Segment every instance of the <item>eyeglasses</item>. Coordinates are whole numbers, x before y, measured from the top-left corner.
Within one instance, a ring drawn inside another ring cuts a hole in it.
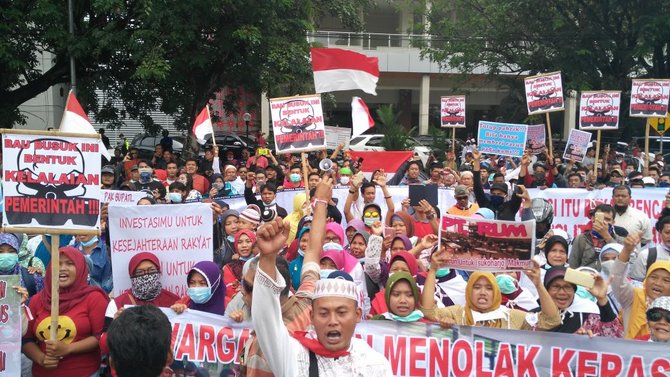
[[[548,290],[552,292],[556,293],[562,290],[563,291],[567,293],[575,292],[574,291],[574,287],[571,285],[550,285]]]
[[[251,294],[253,291],[253,284],[249,284],[245,279],[241,279],[241,284],[243,288],[247,294]]]
[[[144,270],[139,269],[135,271],[132,277],[139,277],[151,274],[155,274],[159,273],[158,269],[154,267],[151,267],[151,268]]]
[[[375,211],[373,212],[366,212],[364,213],[364,217],[378,217],[379,215],[379,213]]]
[[[670,323],[670,312],[661,310],[651,310],[646,313],[647,320],[651,322],[657,322],[664,318],[666,322]]]

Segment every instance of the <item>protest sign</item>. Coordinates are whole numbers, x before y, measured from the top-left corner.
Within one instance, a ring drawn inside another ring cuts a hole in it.
[[[657,79],[643,80],[637,79],[632,81],[632,85],[630,107],[630,117],[665,117],[668,113],[668,105],[670,90],[670,80],[655,80]]]
[[[620,109],[621,92],[617,91],[585,91],[581,95],[579,110],[579,130],[610,130],[618,128]]]
[[[276,153],[291,153],[316,150],[325,148],[326,144],[325,128],[320,95],[310,95],[308,96],[300,96],[270,99],[272,124],[275,141]]]
[[[528,114],[531,115],[563,110],[564,104],[562,86],[561,72],[554,72],[525,78],[524,80],[527,104]]]
[[[395,376],[573,376],[629,376],[648,377],[663,376],[670,371],[670,362],[667,358],[667,348],[664,344],[608,338],[598,336],[592,337],[570,334],[460,326],[445,329],[435,324],[367,320],[357,324],[354,336],[363,340],[388,360]],[[162,309],[172,323],[173,352],[175,360],[182,361],[187,360],[196,367],[206,369],[210,375],[218,375],[222,370],[238,368],[245,344],[252,330],[251,323],[236,323],[226,317],[190,310],[178,316],[171,309]],[[625,353],[620,350],[635,348],[634,353]]]
[[[99,227],[100,193],[100,145],[97,138],[62,136],[55,132],[52,136],[6,131],[3,135],[3,193],[5,214],[3,220],[3,227],[18,227],[62,229],[88,229]]]
[[[466,117],[465,96],[445,96],[441,97],[441,127],[465,128],[466,124],[465,117]]]
[[[569,136],[563,156],[564,160],[571,160],[573,159],[577,162],[583,162],[584,158],[585,158],[589,143],[591,139],[591,133],[574,129],[572,129]]]
[[[529,269],[534,252],[535,221],[521,222],[493,220],[478,218],[467,218],[448,215],[443,215],[440,222],[440,248],[446,243],[447,252],[449,256],[447,267],[472,271],[516,271]]]
[[[102,203],[109,203],[113,205],[120,204],[135,204],[142,198],[147,197],[147,193],[140,191],[133,191],[111,190],[102,190]]]
[[[0,330],[0,366],[0,376],[21,376],[21,356],[22,336],[20,295],[11,287],[16,286],[20,286],[20,275],[4,275],[0,277]]]
[[[486,154],[490,154],[517,157],[523,156],[525,149],[528,126],[521,124],[511,124],[483,121],[479,121],[478,142],[479,152]]]
[[[113,269],[113,281],[115,297],[131,287],[127,266],[131,258],[141,252],[151,252],[159,258],[161,265],[163,288],[182,297],[186,293],[187,285],[186,276],[194,264],[201,261],[213,261],[213,242],[212,238],[213,226],[212,212],[209,204],[200,203],[182,204],[139,206],[109,206],[109,217],[110,246]]]
[[[335,127],[331,127],[325,126],[326,144],[327,149],[335,149],[341,144],[343,144],[345,148],[348,148],[351,137],[352,130],[349,128]]]
[[[544,124],[539,124],[537,125],[528,125],[527,140],[527,148],[531,154],[535,155],[543,153],[547,150],[546,143],[546,132]]]

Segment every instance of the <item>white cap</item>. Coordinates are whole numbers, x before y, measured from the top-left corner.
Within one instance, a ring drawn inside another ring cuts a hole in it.
[[[343,279],[338,278],[334,279],[325,279],[317,281],[315,287],[312,297],[313,300],[324,297],[339,297],[351,299],[358,302],[359,298],[358,288],[354,282]]]

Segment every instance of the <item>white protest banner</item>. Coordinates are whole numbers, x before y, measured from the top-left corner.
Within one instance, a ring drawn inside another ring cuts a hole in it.
[[[453,325],[450,329],[440,328],[439,324],[417,322],[411,323],[383,320],[363,320],[356,325],[354,336],[364,341],[388,360],[393,375],[418,377],[477,376],[483,377],[512,376],[621,376],[654,377],[666,376],[670,366],[665,343],[618,339],[601,336],[587,336],[552,332],[515,330]],[[217,375],[224,370],[237,369],[244,354],[245,345],[252,330],[250,322],[236,323],[227,317],[191,310],[178,315],[170,309],[162,308],[172,325],[173,353],[175,360],[184,362],[189,369],[202,368],[212,376]],[[634,347],[635,352],[621,352]],[[290,341],[286,332],[285,342]]]
[[[532,264],[531,260],[534,255],[535,220],[522,222],[491,220],[473,217],[469,218],[447,215],[443,215],[440,222],[440,248],[446,243],[446,247],[449,258],[446,265],[452,268],[473,271],[521,271],[531,268]]]
[[[325,126],[326,142],[326,147],[329,149],[336,149],[340,144],[344,145],[345,149],[348,148],[351,137],[352,130],[349,128],[333,127]]]
[[[462,128],[466,128],[466,112],[465,103],[466,99],[464,95],[458,96],[445,96],[441,97],[441,113],[440,117],[441,121],[441,127]]]
[[[670,89],[670,80],[663,80],[651,79],[647,80],[639,79],[634,79],[632,85],[630,107],[630,117],[659,117],[664,118],[668,113],[668,108]]]
[[[544,124],[539,124],[537,125],[528,125],[527,142],[527,148],[531,154],[535,155],[543,153],[547,150],[546,143],[546,129]]]
[[[13,134],[9,131],[3,134],[3,186],[4,208],[3,227],[45,227],[77,230],[99,227],[100,197],[100,152],[97,138],[60,136],[56,133],[52,136],[24,134]]]
[[[300,96],[270,99],[271,113],[272,122],[275,141],[275,148],[277,153],[290,153],[323,149],[326,145],[325,128],[322,109],[321,96],[317,95]]]
[[[591,133],[575,129],[571,129],[568,140],[566,144],[566,148],[563,155],[563,159],[568,160],[568,161],[573,159],[577,162],[583,162],[584,158],[585,158],[589,143],[591,139]]]
[[[109,217],[110,246],[113,269],[114,294],[117,296],[131,287],[127,266],[131,258],[141,252],[149,252],[155,254],[161,262],[162,280],[163,288],[180,296],[184,296],[187,288],[186,276],[194,264],[201,261],[213,261],[213,217],[210,204],[200,203],[183,204],[154,205],[144,206],[109,206]]]
[[[524,80],[527,104],[528,114],[531,115],[564,110],[564,105],[561,72],[554,72],[525,78]]]
[[[618,128],[620,112],[620,106],[621,92],[617,91],[586,91],[581,93],[579,112],[579,130],[610,130]]]
[[[102,203],[119,204],[135,204],[142,198],[147,196],[147,192],[136,191],[110,190],[102,190]]]
[[[521,124],[514,124],[480,121],[478,131],[478,145],[480,153],[488,154],[517,157],[523,156],[525,150],[528,126]]]
[[[22,338],[21,311],[23,310],[20,303],[21,297],[12,287],[15,286],[20,286],[20,276],[18,275],[6,275],[0,276],[0,330],[0,370],[0,376],[10,376],[12,377],[21,375],[21,358]]]

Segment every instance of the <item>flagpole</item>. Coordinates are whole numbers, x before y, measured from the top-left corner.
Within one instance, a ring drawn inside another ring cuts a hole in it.
[[[214,147],[216,147],[215,134],[213,124],[212,125],[212,143]],[[206,105],[207,114],[208,118],[210,121],[211,123],[211,117],[210,113],[209,106]]]
[[[72,52],[70,52],[70,71],[71,79],[70,77],[71,91],[76,92],[76,78],[75,59]],[[69,30],[69,34],[74,37],[74,19],[73,0],[68,0],[68,10]]]

